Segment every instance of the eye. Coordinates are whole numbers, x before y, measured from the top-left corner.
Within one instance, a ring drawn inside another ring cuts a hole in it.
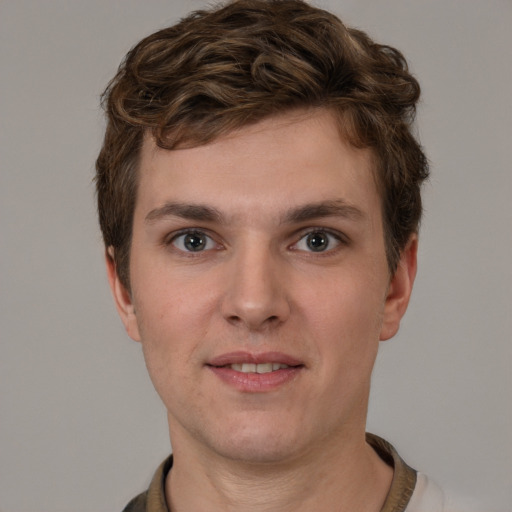
[[[203,232],[199,231],[189,231],[184,233],[179,234],[172,238],[171,243],[173,246],[181,251],[188,252],[199,252],[216,248],[216,243],[207,235]]]
[[[315,230],[304,235],[293,247],[294,249],[303,251],[314,252],[324,252],[335,248],[340,245],[341,241],[340,237],[326,231],[320,230]]]

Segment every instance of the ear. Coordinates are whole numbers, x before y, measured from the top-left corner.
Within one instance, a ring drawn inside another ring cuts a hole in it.
[[[108,278],[110,286],[118,313],[123,323],[127,333],[133,340],[137,341],[141,340],[134,306],[132,302],[132,298],[130,293],[122,283],[119,278],[114,258],[114,248],[111,246],[105,250],[105,259]]]
[[[406,311],[411,294],[417,269],[417,258],[418,238],[416,234],[413,234],[401,254],[399,263],[396,271],[390,282],[387,293],[380,335],[380,340],[383,341],[390,339],[396,334],[399,328],[401,320]]]

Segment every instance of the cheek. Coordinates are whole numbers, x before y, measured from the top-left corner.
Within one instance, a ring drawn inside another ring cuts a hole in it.
[[[324,282],[322,286],[317,287],[319,291],[313,297],[310,293],[304,295],[302,301],[304,315],[312,317],[317,329],[321,331],[325,329],[340,333],[346,339],[358,339],[362,337],[369,339],[378,339],[384,306],[384,286],[368,279],[359,279],[355,273],[345,279],[332,279]]]
[[[191,282],[178,277],[166,275],[162,272],[156,272],[146,275],[140,286],[134,288],[134,301],[137,320],[145,353],[148,359],[160,359],[164,365],[170,362],[187,360],[196,346],[206,335],[209,329],[213,308],[214,298],[203,283]]]
[[[368,375],[373,367],[379,344],[379,338],[382,320],[383,301],[378,299],[384,294],[379,287],[375,287],[367,280],[362,287],[361,282],[356,278],[336,282],[332,280],[324,286],[322,293],[313,298],[310,296],[302,310],[306,325],[312,338],[316,340],[317,357],[321,364],[330,367],[325,371],[325,375],[339,374],[348,379],[360,379],[362,375]],[[315,309],[310,306],[316,304]]]
[[[197,300],[191,300],[188,294],[179,291],[173,287],[169,288],[162,282],[146,293],[140,294],[136,303],[140,304],[137,313],[137,318],[145,362],[150,377],[156,390],[165,404],[169,407],[174,403],[180,402],[181,394],[179,390],[189,389],[194,386],[191,381],[194,377],[193,369],[198,367],[198,349],[205,337],[207,330],[204,319],[208,317],[208,306]]]

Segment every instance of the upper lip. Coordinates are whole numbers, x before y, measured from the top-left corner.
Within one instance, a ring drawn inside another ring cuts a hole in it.
[[[288,366],[300,366],[304,364],[301,361],[289,355],[279,352],[272,352],[256,353],[240,351],[233,352],[222,354],[211,359],[206,363],[210,366],[214,366],[219,367],[234,364],[253,363],[251,364],[274,363],[284,364]]]

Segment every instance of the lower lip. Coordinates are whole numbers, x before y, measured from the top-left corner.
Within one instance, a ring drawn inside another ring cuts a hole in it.
[[[302,366],[284,368],[274,371],[260,374],[256,373],[244,373],[234,370],[229,367],[222,367],[208,366],[209,369],[224,382],[241,392],[254,393],[268,392],[279,388],[289,382],[295,379],[303,368]]]

